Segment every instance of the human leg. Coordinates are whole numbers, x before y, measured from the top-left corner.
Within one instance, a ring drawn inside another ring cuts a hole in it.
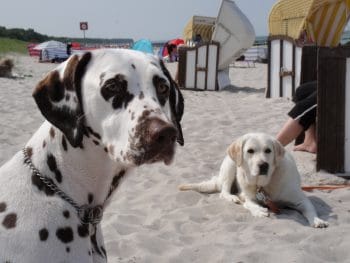
[[[303,131],[303,127],[304,126],[300,125],[299,121],[292,118],[288,118],[288,119],[285,123],[282,128],[278,133],[276,137],[277,140],[284,146],[288,145],[291,142],[297,137],[299,136],[299,134]]]
[[[294,147],[294,151],[304,151],[312,153],[316,153],[317,151],[317,147],[316,132],[315,125],[313,124],[305,131],[305,135],[304,142]]]

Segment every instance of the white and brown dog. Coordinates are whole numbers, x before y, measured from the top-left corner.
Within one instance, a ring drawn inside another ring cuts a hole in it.
[[[117,186],[130,168],[159,161],[170,164],[174,156],[176,140],[182,145],[183,140],[180,122],[183,112],[183,97],[164,65],[159,58],[136,51],[118,49],[90,51],[80,56],[75,55],[52,71],[38,84],[33,94],[35,101],[46,120],[21,151],[0,168],[0,262],[32,263],[49,262],[106,262],[107,258],[102,236],[100,223],[103,211]]]
[[[238,203],[242,203],[244,207],[250,211],[253,216],[260,217],[264,217],[269,215],[269,211],[265,206],[273,208],[273,204],[279,207],[286,206],[293,208],[301,212],[307,219],[310,225],[319,228],[327,227],[328,223],[319,218],[312,203],[301,190],[301,179],[294,160],[291,156],[278,141],[271,136],[261,133],[249,133],[239,138],[230,145],[227,152],[227,156],[224,159],[218,176],[214,176],[211,180],[199,183],[179,185],[179,190],[193,190],[204,193],[209,193],[220,192],[220,197],[232,202]]]

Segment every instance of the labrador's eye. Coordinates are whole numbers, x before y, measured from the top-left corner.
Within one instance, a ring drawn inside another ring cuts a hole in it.
[[[271,149],[267,148],[266,150],[265,148],[265,153],[268,154],[272,152]]]
[[[254,152],[254,150],[253,149],[249,149],[246,151],[250,154],[253,154]]]

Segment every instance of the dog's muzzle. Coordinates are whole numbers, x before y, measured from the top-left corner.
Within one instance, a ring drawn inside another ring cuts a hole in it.
[[[177,129],[173,125],[166,122],[160,119],[156,118],[150,118],[139,124],[137,128],[136,136],[139,140],[139,144],[132,146],[133,150],[139,152],[143,153],[139,156],[134,156],[133,158],[136,165],[140,165],[144,163],[152,163],[160,161],[164,161],[164,163],[168,165],[172,161],[175,151],[175,145],[177,138]]]
[[[151,162],[151,163],[159,161],[164,160],[165,164],[169,164],[173,158],[175,145],[177,137],[177,129],[172,125],[168,124],[163,121],[159,119],[153,119],[150,123],[148,128],[148,136],[146,136],[146,155],[145,155],[147,162]]]
[[[266,175],[268,174],[269,164],[266,162],[265,162],[259,165],[259,174],[262,175]]]

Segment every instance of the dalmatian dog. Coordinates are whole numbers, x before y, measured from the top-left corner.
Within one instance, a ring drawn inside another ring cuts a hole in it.
[[[83,262],[108,262],[100,225],[103,212],[120,182],[132,168],[145,164],[160,162],[170,165],[174,155],[176,143],[184,144],[180,122],[183,114],[184,104],[182,95],[163,63],[159,58],[136,51],[117,49],[103,49],[72,56],[39,82],[33,93],[37,105],[46,120],[19,152],[0,168],[0,262],[24,263],[58,262],[72,263]]]

